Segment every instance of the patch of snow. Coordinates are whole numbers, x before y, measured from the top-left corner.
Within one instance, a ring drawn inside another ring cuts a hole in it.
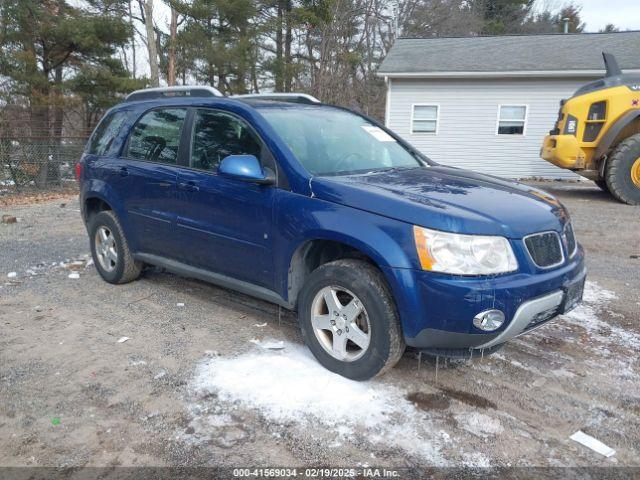
[[[469,432],[479,437],[484,438],[502,433],[504,429],[499,419],[482,413],[474,412],[470,412],[466,413],[461,413],[454,416],[460,427]]]
[[[575,378],[576,376],[573,372],[560,368],[562,369],[557,369],[551,370],[551,372],[555,377],[562,378]]]
[[[366,429],[366,441],[383,444],[392,444],[411,454],[419,456],[436,465],[447,464],[440,453],[443,437],[428,419],[405,398],[406,392],[377,380],[358,382],[347,379],[325,369],[315,360],[308,350],[295,344],[282,344],[287,348],[283,351],[263,350],[258,352],[254,351],[234,358],[221,358],[205,359],[198,367],[191,388],[198,398],[215,393],[219,400],[258,411],[269,421],[282,424],[291,423],[305,427],[320,423],[334,430],[337,438],[352,438],[359,430]]]
[[[234,358],[213,359],[200,365],[194,384],[197,391],[218,392],[220,399],[232,402],[237,401],[251,407],[256,407],[278,422],[298,421],[304,415],[332,425],[341,425],[355,421],[370,427],[386,420],[386,415],[399,410],[398,402],[408,409],[413,409],[412,405],[404,399],[402,391],[387,386],[375,385],[376,381],[367,383],[352,381],[326,370],[304,349],[295,345],[287,345],[289,353],[265,355],[253,352]]]
[[[491,462],[486,456],[479,452],[475,452],[471,453],[464,453],[463,455],[462,466],[470,468],[487,468],[491,467]]]
[[[599,317],[600,313],[605,310],[610,302],[618,296],[613,292],[600,287],[596,282],[591,281],[587,281],[585,286],[583,302],[570,312],[563,316],[571,324],[585,328],[590,336],[592,338],[604,344],[615,344],[636,350],[640,349],[640,335],[628,330],[609,323]]]
[[[539,370],[530,366],[524,364],[512,358],[507,358],[504,354],[500,353],[493,353],[491,356],[492,359],[496,359],[507,362],[517,368],[537,374],[542,374]]]

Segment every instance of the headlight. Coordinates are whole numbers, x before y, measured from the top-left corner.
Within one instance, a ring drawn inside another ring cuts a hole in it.
[[[414,226],[414,239],[421,265],[424,270],[463,275],[486,275],[504,273],[517,270],[518,264],[508,240],[504,237],[494,236],[466,235],[442,232]]]

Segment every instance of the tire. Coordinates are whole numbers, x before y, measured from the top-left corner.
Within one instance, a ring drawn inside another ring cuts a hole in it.
[[[594,180],[594,183],[602,190],[607,193],[609,193],[609,189],[604,179],[597,179],[599,180]]]
[[[121,226],[113,211],[107,210],[98,213],[90,218],[88,228],[92,257],[97,270],[101,277],[107,282],[114,284],[122,284],[134,281],[139,277],[142,270],[142,263],[134,260]],[[101,245],[113,245],[114,257],[108,257],[109,253],[105,254],[101,251],[97,251]],[[97,236],[108,231],[107,240],[99,241]]]
[[[628,138],[616,146],[609,159],[606,166],[605,178],[608,189],[613,196],[620,201],[632,205],[640,205],[640,134],[636,134]],[[635,183],[631,175],[635,173],[638,184]]]
[[[366,380],[383,373],[392,368],[400,359],[405,349],[405,345],[401,327],[395,304],[381,272],[367,262],[350,259],[342,259],[325,264],[312,272],[301,290],[298,303],[298,315],[304,341],[318,361],[329,370],[352,380]],[[327,327],[326,318],[333,319],[330,304],[326,300],[329,291],[338,290],[337,297],[340,303],[338,321],[325,330],[314,327],[314,321],[317,326]],[[346,357],[338,358],[327,349],[333,349],[335,339],[342,340],[346,347]],[[368,338],[368,345],[363,349],[350,339],[353,338],[363,345],[363,332]],[[355,317],[355,323],[351,322],[354,313],[361,309],[362,313]],[[340,319],[343,313],[347,316]]]

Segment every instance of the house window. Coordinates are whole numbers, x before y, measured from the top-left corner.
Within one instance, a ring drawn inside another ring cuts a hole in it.
[[[524,135],[526,128],[527,113],[528,107],[525,105],[500,105],[498,113],[497,134],[502,135]]]
[[[411,125],[411,133],[437,133],[439,109],[439,105],[413,105]]]

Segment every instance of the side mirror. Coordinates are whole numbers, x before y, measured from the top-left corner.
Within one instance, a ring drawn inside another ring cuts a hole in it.
[[[254,155],[246,155],[229,155],[222,160],[218,168],[218,173],[227,177],[241,181],[265,185],[269,185],[275,183],[275,174],[268,168],[263,169],[258,160]]]

